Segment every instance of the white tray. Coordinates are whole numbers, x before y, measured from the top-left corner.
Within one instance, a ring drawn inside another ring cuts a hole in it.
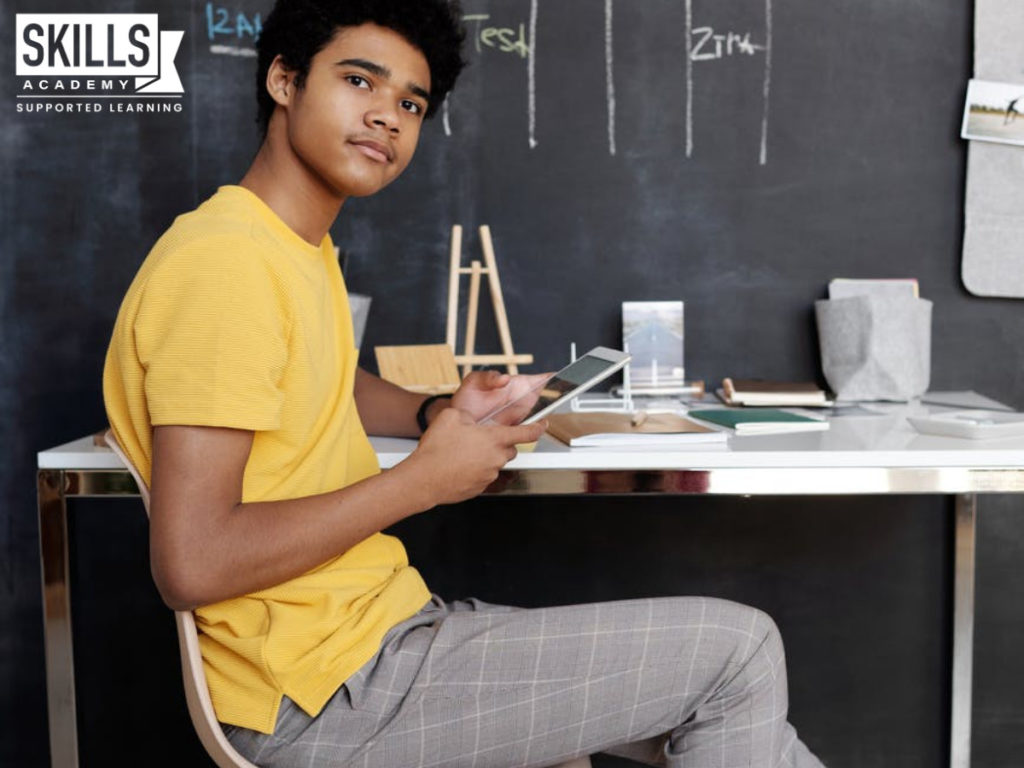
[[[909,422],[921,433],[949,436],[971,439],[987,439],[1005,437],[1024,436],[1024,413],[1003,411],[972,409],[920,416],[907,416]]]

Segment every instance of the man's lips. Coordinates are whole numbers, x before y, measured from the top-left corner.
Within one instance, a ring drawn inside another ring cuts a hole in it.
[[[359,149],[366,156],[378,162],[385,163],[389,163],[393,161],[393,150],[387,145],[383,143],[367,139],[355,139],[350,142]]]

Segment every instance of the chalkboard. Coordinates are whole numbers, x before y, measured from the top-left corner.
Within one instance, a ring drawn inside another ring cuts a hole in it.
[[[460,222],[467,229],[466,251],[479,253],[475,226],[489,224],[493,232],[516,350],[535,354],[538,368],[556,367],[566,361],[570,340],[584,346],[621,343],[620,306],[624,300],[682,300],[686,303],[687,375],[711,380],[728,374],[810,378],[819,374],[810,305],[833,276],[917,276],[926,294],[961,293],[942,264],[959,246],[964,150],[955,130],[968,61],[968,11],[954,3],[923,6],[914,2],[778,3],[771,0],[466,0],[468,67],[442,111],[426,126],[416,158],[403,178],[375,198],[348,201],[332,233],[347,255],[349,288],[374,297],[362,362],[372,367],[373,345],[438,342],[444,338],[449,227]],[[190,137],[196,199],[241,176],[255,149],[252,42],[268,4],[192,3]],[[497,352],[498,340],[485,302],[477,349]]]
[[[417,155],[404,177],[375,198],[347,201],[332,234],[348,256],[348,286],[374,298],[362,358],[371,369],[373,345],[438,342],[444,338],[450,226],[466,226],[468,253],[478,253],[475,226],[491,225],[515,347],[536,356],[535,370],[560,366],[571,343],[618,345],[621,301],[682,299],[686,305],[686,375],[714,383],[723,376],[820,377],[811,307],[831,277],[917,277],[934,310],[932,388],[973,390],[1024,407],[1024,327],[1017,302],[967,296],[959,279],[965,150],[957,135],[970,58],[970,4],[937,0],[466,0],[469,65],[444,110],[426,126]],[[950,508],[943,500],[890,498],[883,500],[575,500],[488,500],[415,518],[403,533],[430,584],[456,598],[465,583],[482,596],[535,603],[685,592],[717,594],[761,605],[778,617],[790,648],[794,719],[834,765],[938,766],[944,758],[948,650],[938,628],[949,624]],[[0,764],[35,766],[46,763],[37,534],[31,481],[35,452],[104,426],[99,380],[118,302],[150,246],[175,217],[242,175],[257,148],[253,43],[269,1],[49,0],[46,12],[156,12],[162,29],[186,32],[176,63],[184,84],[180,113],[32,115],[15,111],[15,77],[0,78],[3,196],[0,202],[0,353],[1,441],[14,449],[0,468],[0,614],[20,619],[1,623],[3,712],[15,712],[17,726],[0,733]],[[979,592],[974,765],[1012,764],[1022,748],[1020,573],[1024,524],[1013,504],[985,497],[979,522]],[[148,590],[113,605],[99,585],[135,583],[145,576],[145,562],[90,583],[94,563],[82,564],[76,614],[104,653],[111,620],[166,613]],[[82,657],[83,720],[108,727],[82,735],[96,749],[124,749],[126,733],[85,665]],[[82,552],[145,551],[144,531],[119,525],[113,541],[106,522],[83,526]],[[126,698],[146,701],[170,733],[187,733],[177,688]],[[0,36],[12,41],[15,13],[40,12],[37,0],[0,0]],[[485,303],[478,343],[481,352],[499,348]],[[175,680],[175,659],[155,650],[150,656],[162,679]],[[179,708],[175,716],[156,708],[165,701]],[[151,746],[145,722],[135,732]]]

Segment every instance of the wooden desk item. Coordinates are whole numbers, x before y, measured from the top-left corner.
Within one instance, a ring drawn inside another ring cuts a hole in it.
[[[474,365],[505,365],[509,374],[518,374],[518,366],[533,363],[533,355],[516,354],[513,345],[490,231],[488,225],[481,225],[479,231],[484,261],[472,260],[469,267],[462,267],[462,225],[453,225],[452,230],[450,252],[450,267],[446,332],[446,342],[454,353],[457,342],[458,299],[461,275],[466,274],[470,276],[469,296],[463,354],[454,356],[456,361],[461,366],[463,378],[469,373]],[[486,274],[503,354],[497,355],[480,355],[475,353],[475,346],[481,279]]]
[[[454,392],[461,382],[452,348],[446,344],[426,345],[380,346],[374,348],[380,377],[413,392],[428,394],[449,394]]]
[[[504,365],[510,374],[518,374],[518,366],[533,363],[533,356],[514,352],[490,231],[486,225],[479,227],[484,261],[472,260],[469,267],[461,267],[462,226],[453,225],[450,248],[450,265],[446,343],[433,345],[377,346],[375,352],[379,371],[382,378],[413,392],[435,394],[447,394],[455,391],[474,365]],[[502,348],[502,354],[477,354],[475,350],[481,279],[484,274],[487,278]],[[462,274],[470,275],[470,281],[463,354],[456,356],[459,283]],[[457,366],[462,365],[461,378]]]

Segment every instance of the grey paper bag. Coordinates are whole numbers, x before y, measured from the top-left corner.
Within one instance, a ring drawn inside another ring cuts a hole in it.
[[[840,299],[820,300],[815,303],[823,372],[830,387],[840,400],[908,400],[927,391],[930,375],[931,317],[932,304],[929,300],[879,295],[864,295]]]

